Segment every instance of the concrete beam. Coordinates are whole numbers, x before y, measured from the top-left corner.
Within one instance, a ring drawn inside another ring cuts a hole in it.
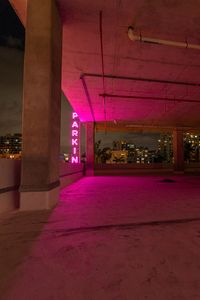
[[[183,173],[184,171],[184,148],[183,135],[183,131],[179,129],[175,129],[173,132],[173,147],[174,165],[174,171],[177,173]]]
[[[28,0],[27,4],[26,40],[24,70],[24,84],[23,117],[22,127],[23,139],[22,166],[20,193],[21,192],[20,208],[23,210],[36,209],[45,209],[55,205],[58,199],[59,187],[59,163],[60,141],[60,124],[61,102],[61,64],[62,28],[55,1],[53,0]]]
[[[94,174],[94,168],[95,158],[94,147],[95,139],[94,128],[94,124],[93,122],[89,122],[85,124],[86,128],[86,176],[93,176]]]
[[[19,18],[24,26],[25,28],[26,26],[27,10],[27,0],[9,0],[9,1],[16,13]]]

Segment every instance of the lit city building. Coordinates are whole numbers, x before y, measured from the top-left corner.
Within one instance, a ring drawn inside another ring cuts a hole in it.
[[[0,136],[0,158],[21,159],[22,143],[22,135],[18,133],[14,133],[16,134],[8,134],[4,136]]]
[[[147,147],[138,147],[140,148],[136,148],[136,163],[140,163],[144,164],[145,163],[149,163],[149,151]]]
[[[170,163],[172,159],[172,143],[171,136],[163,135],[158,141],[158,145],[157,149],[150,149],[146,146],[138,146],[134,143],[128,143],[125,141],[113,141],[112,145],[114,145],[112,149],[108,147],[104,148],[105,149],[100,149],[100,141],[98,141],[98,151],[96,151],[96,163],[107,163],[112,164],[119,163],[124,164],[128,163],[141,164],[160,163],[164,162]],[[105,160],[102,155],[104,152],[108,154]]]
[[[197,134],[187,133],[184,136],[184,160],[189,163],[190,162],[199,162],[200,160],[200,135]]]
[[[158,159],[163,162],[169,163],[172,162],[173,155],[172,144],[172,135],[170,134],[161,134],[159,139],[158,142]]]

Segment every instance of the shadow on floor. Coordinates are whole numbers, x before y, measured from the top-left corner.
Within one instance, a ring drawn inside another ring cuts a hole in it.
[[[29,252],[37,238],[39,237],[44,225],[48,222],[48,219],[52,211],[40,211],[36,212],[18,212],[9,216],[11,217],[4,218],[0,225],[0,290],[1,296],[10,285],[15,271],[20,264],[24,261],[29,254]]]

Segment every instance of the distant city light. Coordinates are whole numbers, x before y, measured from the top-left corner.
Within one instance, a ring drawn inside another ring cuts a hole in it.
[[[13,134],[7,134],[4,136],[0,136],[0,158],[15,159],[21,159],[22,143],[22,136],[20,133],[17,133]]]

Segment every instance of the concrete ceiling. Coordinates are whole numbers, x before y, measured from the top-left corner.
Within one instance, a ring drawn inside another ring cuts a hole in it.
[[[189,101],[194,100],[200,101],[200,86],[191,86],[186,83],[199,83],[200,71],[200,50],[196,50],[166,46],[156,45],[130,41],[127,35],[128,26],[134,26],[137,33],[144,36],[183,42],[187,39],[187,43],[200,44],[200,16],[199,12],[200,0],[185,1],[181,0],[94,0],[57,0],[63,24],[63,52],[62,75],[62,89],[73,107],[78,113],[82,121],[92,121],[94,116],[95,121],[122,121],[127,121],[132,124],[151,126],[161,126],[200,127],[200,103]],[[113,78],[105,78],[105,91],[103,87],[99,21],[99,12],[102,11],[103,56],[105,73],[114,76],[136,77],[167,81],[181,81],[187,84],[177,84],[119,79]],[[110,94],[136,97],[137,98],[106,97],[104,102],[104,98],[98,95],[104,93]],[[85,76],[81,81],[80,76],[85,73],[99,74],[101,77]],[[168,98],[172,101],[161,100],[153,98]],[[177,101],[173,99],[184,99],[188,102]],[[142,99],[147,96],[153,99]],[[85,93],[86,88],[90,97]]]

